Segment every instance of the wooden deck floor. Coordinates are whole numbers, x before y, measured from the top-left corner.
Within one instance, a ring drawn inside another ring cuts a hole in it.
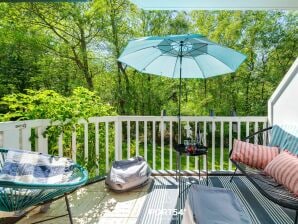
[[[173,211],[177,206],[177,200],[178,193],[177,184],[173,176],[156,176],[151,178],[148,184],[141,188],[125,193],[116,193],[107,189],[103,181],[89,185],[78,190],[69,196],[70,204],[75,224],[136,224],[171,224],[176,223],[177,219],[170,215],[156,215],[155,211],[162,210],[169,210]],[[222,176],[220,177],[211,177],[209,184],[211,186],[228,188],[232,190],[242,202],[246,208],[253,224],[289,224],[293,223],[294,212],[286,210],[271,202],[262,196],[250,183],[245,177],[236,177],[232,183],[229,182],[229,176]],[[68,216],[62,216],[67,214],[65,202],[63,198],[52,203],[50,209],[45,213],[40,213],[38,208],[34,209],[25,217],[18,222],[18,224],[38,223],[51,224],[69,224]],[[198,177],[190,177],[199,184],[206,184],[205,180],[198,180]],[[51,219],[58,216],[60,218]]]
[[[103,180],[78,190],[69,196],[70,205],[73,217],[74,223],[88,223],[111,224],[129,224],[136,223],[139,214],[146,199],[148,190],[150,183],[144,187],[136,189],[130,192],[121,194],[113,192],[107,189]],[[62,198],[52,203],[50,209],[45,213],[38,213],[39,209],[36,209],[29,213],[27,216],[17,223],[22,224],[35,223],[40,221],[67,214],[65,200]],[[69,223],[68,216],[58,218],[43,222],[43,224],[65,224]]]

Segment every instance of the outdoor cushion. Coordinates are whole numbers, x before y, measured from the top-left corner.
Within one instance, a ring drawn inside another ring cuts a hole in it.
[[[58,157],[39,153],[22,150],[9,150],[1,171],[0,174],[0,179],[2,180],[16,182],[14,181],[25,183],[45,183],[49,184],[58,183],[63,183],[70,180],[68,178],[72,171],[73,161],[67,158],[63,157]]]
[[[283,151],[277,156],[265,167],[264,172],[269,175],[273,177],[277,182],[283,185],[287,188],[297,196],[298,196],[298,158],[297,156],[292,154],[287,151]]]
[[[222,188],[210,187],[199,185],[192,185],[189,191],[185,205],[182,223],[185,224],[212,224],[210,223],[230,224],[234,223],[241,224],[250,224],[251,221],[247,213],[244,209],[244,206],[235,195],[231,190],[226,189]]]
[[[140,156],[139,156],[126,160],[114,161],[110,171],[107,176],[105,182],[110,188],[110,189],[121,192],[122,191],[127,191],[137,187],[139,187],[146,183],[149,178],[151,174],[151,170],[146,161]]]
[[[272,147],[261,145],[252,144],[247,142],[245,142],[238,140],[234,140],[233,151],[231,157],[234,161],[237,161],[245,164],[251,167],[259,169],[264,169],[269,162],[275,157],[278,155],[279,151],[280,150],[276,147]]]
[[[24,210],[31,206],[34,206],[43,203],[49,202],[54,199],[64,195],[67,202],[67,194],[73,191],[87,182],[88,178],[88,173],[84,168],[67,158],[59,157],[23,150],[0,149],[0,210],[8,212]],[[71,219],[70,210],[68,209],[70,219]]]
[[[275,125],[272,127],[271,140],[269,144],[271,146],[278,146],[281,150],[285,150],[286,149],[292,153],[298,155],[298,126],[296,125],[289,125],[283,124],[285,125]]]

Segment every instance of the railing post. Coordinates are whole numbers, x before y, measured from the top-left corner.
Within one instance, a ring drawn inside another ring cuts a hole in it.
[[[20,146],[19,142],[19,138],[20,130],[17,128],[12,128],[14,129],[5,130],[3,133],[2,137],[3,147],[6,148],[19,148]]]
[[[36,128],[36,137],[37,135],[36,144],[36,151],[43,153],[48,154],[48,140],[47,136],[44,136],[45,130],[46,132],[46,128],[45,126],[41,126]]]
[[[116,118],[118,119],[114,122],[115,126],[115,160],[122,160],[122,121],[119,120],[119,117]]]

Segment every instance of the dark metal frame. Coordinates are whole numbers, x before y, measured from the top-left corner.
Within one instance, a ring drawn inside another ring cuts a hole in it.
[[[232,159],[230,159],[236,167],[235,171],[230,180],[231,183],[235,175],[237,170],[240,170],[260,192],[264,196],[275,203],[283,207],[291,209],[296,210],[296,214],[294,224],[298,224],[298,198],[293,195],[295,194],[290,193],[286,188],[282,186],[277,184],[272,178],[270,179],[266,178],[266,176],[262,175],[262,171],[255,169],[249,167]],[[273,128],[269,127],[256,132],[251,135],[244,138],[243,140],[249,140],[253,138],[265,135],[267,136],[267,142],[260,142],[268,146],[269,131]],[[233,147],[230,153],[230,158],[233,151]],[[265,141],[262,138],[261,141]]]

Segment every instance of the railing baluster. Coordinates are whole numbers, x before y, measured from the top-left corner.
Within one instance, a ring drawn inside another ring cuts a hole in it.
[[[263,132],[263,145],[266,145],[267,143],[267,132]],[[264,130],[267,126],[266,122],[263,122],[263,128]]]
[[[188,155],[186,158],[186,165],[188,171],[190,169],[189,166],[190,157]],[[191,123],[187,122],[187,127],[190,128],[190,124]],[[189,137],[191,136],[188,136],[188,129],[186,129],[186,133],[187,131],[186,136]]]
[[[127,159],[131,158],[130,157],[130,150],[131,150],[130,146],[131,142],[130,137],[130,129],[131,131],[130,121],[127,121]]]
[[[207,143],[207,138],[206,140],[207,136],[207,123],[208,122],[204,121],[203,130],[203,145],[205,145],[206,147]],[[207,163],[205,155],[203,158],[203,169],[206,171],[207,170],[206,165]]]
[[[174,169],[173,168],[172,160],[173,154],[173,132],[172,128],[173,130],[173,124],[171,120],[170,123],[170,128],[169,126],[170,130],[170,159],[169,157],[170,165],[170,170]]]
[[[232,149],[232,143],[233,145],[232,140],[232,125],[233,125],[231,121],[229,123],[229,154]],[[228,163],[229,167],[228,169],[229,169],[230,172],[232,169],[232,164],[229,158],[229,165]]]
[[[114,122],[115,132],[114,140],[115,146],[115,160],[121,160],[122,158],[122,121],[118,119],[116,119],[118,120]]]
[[[140,122],[136,121],[136,156],[139,156],[139,123]]]
[[[37,138],[36,141],[36,151],[38,151],[38,152],[47,154],[48,152],[48,140],[47,136],[44,136],[44,132],[46,131],[46,127],[42,126],[38,127],[36,129]]]
[[[195,122],[195,130],[194,135],[197,142],[199,139],[196,139],[196,135],[198,130],[197,122]],[[198,156],[195,156],[195,170],[198,170]]]
[[[254,128],[254,132],[257,132],[258,130],[258,122],[255,122]],[[254,140],[254,144],[258,144],[258,135],[255,135]]]
[[[63,155],[63,132],[59,135],[58,140],[58,154],[61,158]]]
[[[212,121],[212,171],[215,171],[215,123],[216,122]]]
[[[220,170],[222,171],[224,170],[223,166],[224,156],[224,125],[223,121],[221,121],[221,125],[220,134],[221,132],[220,141]]]
[[[241,123],[239,120],[237,123],[237,139],[240,140],[241,140]]]
[[[152,133],[153,137],[152,135],[153,139],[153,148],[152,152],[153,154],[152,156],[153,170],[157,169],[156,168],[156,163],[155,159],[156,153],[156,134],[155,125],[155,121],[153,121],[152,130],[153,128],[152,132],[154,133]]]
[[[75,163],[76,161],[76,153],[77,149],[76,142],[76,135],[77,137],[76,133],[76,129],[74,125],[73,127],[72,134],[72,142],[71,146],[72,150],[72,159]]]
[[[97,121],[95,124],[95,147],[96,163],[97,168],[96,171],[96,175],[99,175],[99,124]]]
[[[162,118],[160,123],[161,139],[161,170],[164,170],[164,122]]]
[[[31,138],[31,128],[29,127],[25,127],[27,128],[21,129],[22,143],[22,147],[20,147],[24,150],[30,150],[30,151],[32,150],[31,145],[30,136]]]
[[[86,163],[88,160],[88,123],[85,123],[84,126],[84,156]]]
[[[147,121],[144,121],[144,158],[147,162],[147,152],[148,148],[147,137]]]
[[[106,161],[105,168],[106,172],[110,171],[109,170],[109,123],[107,122],[105,122],[105,158],[106,156],[105,161],[106,159],[105,163]]]
[[[140,141],[144,140],[144,157],[152,166],[154,170],[165,169],[173,170],[174,166],[173,156],[174,142],[176,141],[175,136],[177,117],[171,116],[156,117],[152,116],[124,116],[108,117],[98,117],[88,118],[89,122],[95,125],[95,138],[94,142],[96,161],[96,175],[100,174],[100,164],[105,165],[105,171],[109,170],[111,155],[114,151],[110,152],[109,148],[115,150],[115,159],[122,159],[122,144],[127,142],[127,158],[131,157],[131,122],[136,122],[136,128],[135,132],[136,138],[134,143],[136,144],[135,155],[143,154],[140,150]],[[200,126],[200,121],[202,124],[202,130],[203,144],[207,145],[207,125],[212,124],[211,136],[210,137],[211,142],[208,146],[210,151],[210,170],[214,170],[218,169],[223,170],[227,169],[225,166],[226,159],[225,152],[225,136],[228,136],[229,150],[232,149],[234,131],[237,131],[236,137],[240,140],[242,136],[241,129],[245,130],[245,135],[249,135],[253,126],[254,132],[261,128],[267,128],[267,122],[266,117],[182,117],[183,123],[188,125],[191,124],[194,129],[193,135],[196,135],[197,131]],[[44,137],[44,132],[49,125],[55,126],[61,124],[61,122],[53,122],[47,119],[42,120],[15,122],[0,122],[0,132],[3,133],[3,146],[10,146],[15,145],[15,148],[26,149],[30,149],[31,145],[30,138],[32,129],[36,131],[37,136],[35,145],[37,151],[47,153],[48,147],[48,139]],[[90,154],[88,143],[91,137],[89,133],[89,123],[81,119],[77,125],[85,125],[79,129],[84,131],[83,137],[80,134],[80,139],[77,139],[77,134],[74,126],[71,136],[71,158],[76,162],[77,146],[77,141],[83,144],[83,158],[87,161]],[[58,154],[64,156],[66,155],[63,149],[66,136],[62,133],[57,140],[58,148]],[[193,159],[185,158],[186,164],[186,169],[198,169],[198,157]],[[113,136],[115,141],[115,148],[110,146],[110,132],[112,129],[110,123],[115,124],[115,136]],[[123,142],[122,138],[122,122],[127,122],[127,137]],[[105,144],[105,148],[103,152],[105,155],[106,163],[103,162],[104,158],[99,159],[101,142]],[[160,121],[160,138],[161,144],[156,143],[160,141],[155,137],[159,135],[156,131],[156,126]],[[100,127],[105,127],[105,139],[101,140]],[[168,130],[170,140],[168,145],[165,145],[166,138],[165,134]],[[142,126],[140,128],[140,121],[144,128],[144,139],[141,135],[140,130]],[[216,124],[218,124],[220,140],[216,142],[217,137]],[[203,156],[203,170],[206,170],[207,161]],[[263,144],[266,144],[267,136],[263,134]],[[229,125],[229,133],[225,133],[226,124]],[[228,160],[228,169],[232,169],[232,163]],[[152,142],[152,148],[148,148],[148,141]],[[254,143],[260,143],[258,138],[254,138]],[[147,140],[150,135],[149,132],[152,133],[152,140]],[[156,151],[158,154],[158,161],[156,157]],[[169,122],[169,131],[167,125]],[[244,122],[242,126],[240,122]],[[169,164],[165,162],[169,160]],[[13,135],[13,138],[8,137]],[[169,158],[166,154],[169,153]],[[216,161],[217,157],[220,160]]]
[[[249,136],[249,126],[250,124],[248,120],[246,123],[246,136]],[[247,139],[246,142],[249,142],[249,139]]]

